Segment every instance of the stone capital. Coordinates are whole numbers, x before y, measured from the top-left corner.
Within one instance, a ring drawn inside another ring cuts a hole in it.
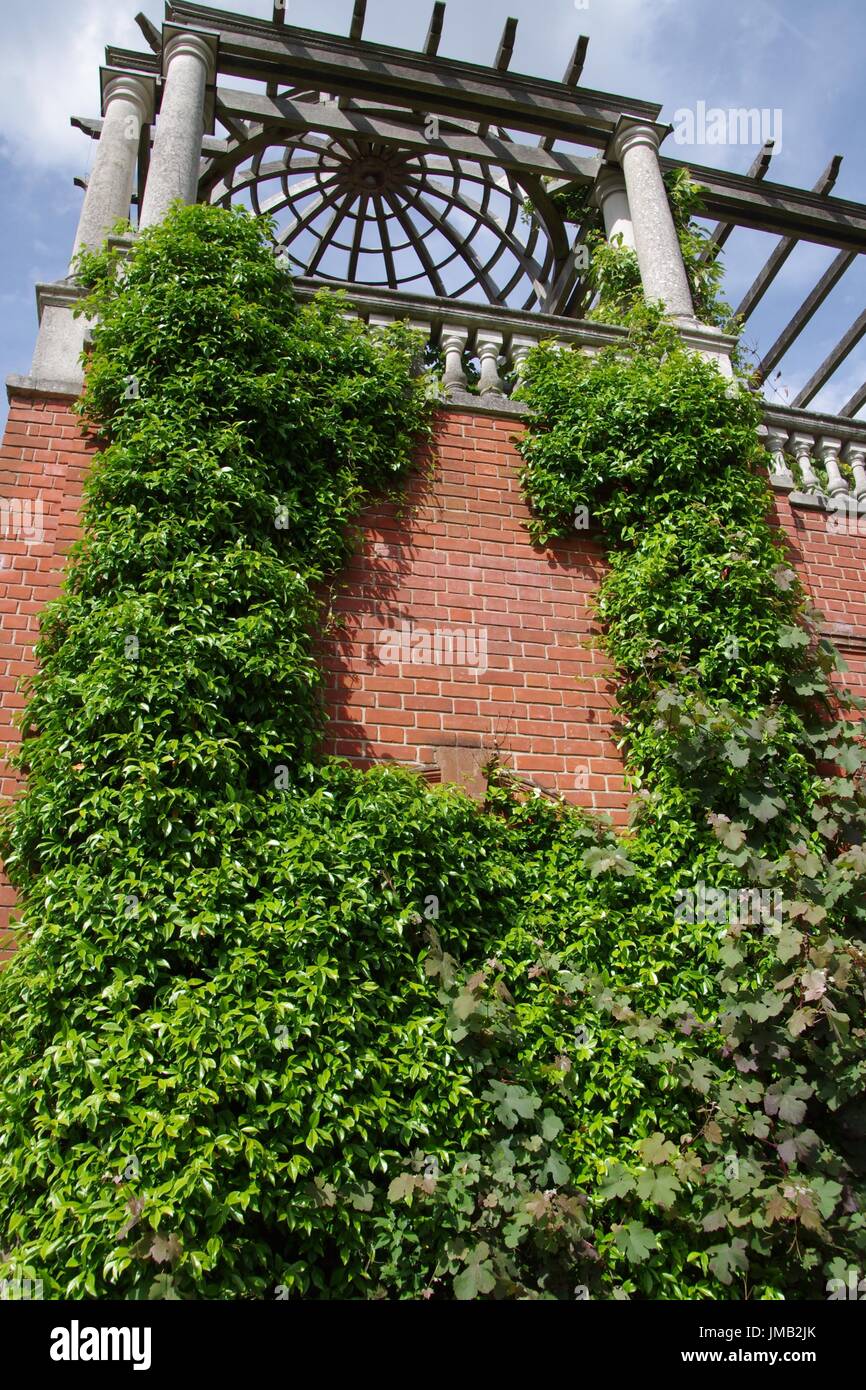
[[[620,116],[606,151],[606,157],[614,162],[621,163],[624,156],[631,150],[638,147],[647,147],[657,152],[661,143],[673,128],[669,125],[641,120],[627,116]]]
[[[156,79],[147,75],[128,72],[103,66],[100,71],[102,99],[102,113],[105,118],[112,102],[119,99],[128,101],[135,105],[138,109],[142,125],[154,120],[156,97]]]
[[[212,83],[215,79],[219,48],[219,37],[217,33],[203,30],[181,28],[175,25],[165,24],[163,28],[162,71],[164,78],[173,59],[179,56],[192,56],[198,58],[205,67],[207,84]]]

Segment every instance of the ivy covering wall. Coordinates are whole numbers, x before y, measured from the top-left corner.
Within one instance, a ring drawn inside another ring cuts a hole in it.
[[[404,328],[370,333],[329,296],[299,308],[271,253],[267,226],[239,213],[195,206],[141,236],[128,262],[109,252],[82,262],[98,323],[82,412],[104,438],[64,596],[46,614],[21,756],[28,790],[7,822],[5,858],[23,907],[22,945],[0,979],[0,1275],[43,1278],[48,1297],[823,1298],[827,1279],[864,1262],[864,810],[860,746],[830,687],[838,659],[822,639],[770,524],[754,404],[648,314],[638,314],[629,346],[596,357],[541,348],[529,363],[525,482],[537,540],[572,534],[576,507],[586,507],[606,538],[611,568],[598,607],[620,682],[622,744],[635,788],[633,827],[621,838],[575,809],[520,795],[497,767],[485,807],[397,770],[360,771],[318,759],[321,583],[343,565],[361,502],[405,477],[429,420],[417,340]],[[749,921],[759,891],[777,894],[782,908]]]

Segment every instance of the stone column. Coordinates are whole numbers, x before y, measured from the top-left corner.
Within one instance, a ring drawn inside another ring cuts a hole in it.
[[[98,249],[116,222],[129,217],[142,126],[154,118],[155,79],[131,73],[106,74],[103,101],[103,123],[76,233],[71,265],[81,249]]]
[[[622,165],[644,294],[649,302],[661,301],[667,314],[676,319],[695,322],[694,309],[689,286],[658,157],[658,148],[666,127],[622,117],[609,147],[609,155]]]
[[[634,230],[629,205],[624,175],[620,169],[604,166],[596,179],[592,200],[602,213],[607,241],[612,242],[619,235],[622,239],[622,244],[634,250],[635,246]]]
[[[175,200],[190,204],[197,202],[204,122],[206,87],[213,80],[216,69],[216,37],[192,31],[168,30],[163,52],[165,83],[139,225],[144,229],[160,223]]]

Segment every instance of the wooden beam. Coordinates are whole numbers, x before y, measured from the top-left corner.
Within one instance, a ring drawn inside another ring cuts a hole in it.
[[[760,302],[799,242],[797,237],[785,238],[777,245],[749,289],[735,312],[745,322]],[[812,193],[820,198],[826,197],[834,186],[842,160],[842,156],[836,155],[830,162],[813,188]]]
[[[287,7],[290,0],[274,0],[271,23],[276,24],[285,24],[287,21]]]
[[[711,260],[715,260],[733,231],[736,224],[732,223],[717,223],[709,237],[700,258],[701,263],[705,263]],[[770,138],[764,145],[747,172],[747,177],[758,181],[763,180],[769,168],[772,157],[775,142]]]
[[[330,103],[297,102],[288,97],[269,98],[265,95],[219,88],[217,92],[216,113],[218,119],[252,120],[264,127],[258,143],[271,143],[279,131],[319,131],[327,134],[372,140],[406,149],[446,154],[515,171],[585,182],[593,181],[601,164],[600,156],[580,157],[568,154],[554,153],[489,136],[450,133],[435,141],[427,139],[422,125],[397,124],[350,109],[343,110]],[[202,191],[207,192],[231,171],[238,159],[237,149],[230,148],[217,154],[204,174]],[[253,150],[247,145],[244,157]]]
[[[135,17],[135,21],[142,33],[146,41],[155,54],[160,54],[162,50],[162,36],[160,31],[143,12],[139,12]]]
[[[570,90],[557,81],[505,73],[457,60],[442,62],[435,58],[381,45],[365,44],[363,49],[344,38],[289,27],[278,34],[270,24],[244,19],[242,26],[235,17],[194,5],[169,4],[170,13],[189,22],[203,24],[220,32],[220,74],[265,82],[273,80],[387,105],[392,103],[431,114],[493,124],[537,134],[560,136],[572,143],[604,148],[622,113],[655,122],[661,109],[657,104],[588,89]]]
[[[834,259],[818,283],[782,331],[759,365],[755,377],[758,384],[762,384],[801,334],[842,276],[857,257],[855,252],[840,251]]]
[[[92,118],[72,117],[69,124],[80,130],[92,139],[99,139],[104,123],[103,118]],[[226,154],[230,148],[229,143],[224,139],[205,135],[202,140],[202,156],[206,158]],[[148,133],[149,142],[153,144],[154,132],[154,125],[148,125],[142,128]],[[244,125],[243,129],[246,136],[249,133]]]
[[[841,340],[802,389],[791,404],[792,408],[805,408],[825,385],[866,333],[866,310],[864,310]]]
[[[506,19],[502,36],[499,45],[494,65],[497,71],[504,72],[509,68],[515,44],[518,22],[516,18],[510,17]]]
[[[574,50],[565,71],[563,82],[565,86],[576,87],[579,83],[584,65],[589,43],[589,36],[582,35],[578,39]],[[546,150],[552,150],[555,143],[555,137],[546,136],[540,142],[541,147]]]
[[[442,35],[446,7],[445,0],[436,0],[433,10],[424,47],[424,55],[430,57],[435,57],[438,53]]]
[[[564,73],[563,80],[565,85],[575,87],[579,85],[585,63],[589,42],[589,36],[581,35],[578,39],[574,50]]]
[[[685,169],[702,188],[702,201],[706,214],[724,221],[782,236],[795,236],[800,239],[842,249],[866,251],[866,206],[833,197],[819,197],[815,193],[765,181],[757,184],[745,176],[662,157],[661,164],[664,171]]]
[[[217,110],[217,118],[227,130],[232,138],[240,144],[246,142],[250,135],[250,126],[247,122],[233,118],[225,111]]]
[[[354,0],[354,4],[350,28],[349,38],[356,43],[362,40],[366,13],[367,0]]]
[[[841,417],[850,418],[855,416],[860,409],[866,404],[866,382],[858,390],[849,400],[838,413]]]
[[[508,70],[513,52],[518,22],[516,18],[507,18],[494,63],[495,71],[504,72]],[[477,133],[482,139],[487,137],[490,127],[490,122],[481,122],[477,128]]]

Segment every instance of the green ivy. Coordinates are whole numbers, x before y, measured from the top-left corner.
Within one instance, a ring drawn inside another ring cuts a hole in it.
[[[687,1103],[678,1129],[666,1124],[638,1163],[614,1163],[603,1188],[644,1224],[647,1198],[667,1212],[667,1283],[677,1283],[679,1263],[753,1296],[821,1296],[827,1278],[864,1260],[864,973],[866,801],[860,728],[839,710],[863,706],[832,680],[844,665],[824,637],[771,520],[765,456],[757,441],[758,404],[738,379],[726,381],[714,365],[685,350],[657,313],[637,315],[629,345],[589,360],[578,352],[537,351],[530,360],[526,391],[533,423],[522,449],[536,541],[572,535],[578,509],[586,508],[607,544],[610,569],[597,602],[606,648],[618,670],[620,739],[636,793],[632,830],[623,843],[641,896],[620,911],[615,929],[627,939],[649,909],[661,942],[687,931],[689,961],[616,986],[630,1026],[647,1045],[646,1062],[658,1066],[657,1084]]]
[[[273,256],[268,225],[239,213],[195,206],[140,236],[129,260],[112,251],[81,262],[97,324],[82,412],[103,437],[64,594],[46,613],[20,759],[29,781],[6,826],[5,857],[23,909],[20,949],[0,978],[1,1276],[43,1278],[48,1297],[193,1298],[821,1298],[828,1277],[863,1262],[863,850],[859,743],[830,691],[835,655],[817,636],[795,577],[769,526],[753,402],[659,328],[591,361],[577,353],[537,352],[528,379],[534,419],[524,450],[536,539],[569,534],[576,506],[587,505],[610,548],[611,572],[600,601],[609,650],[621,673],[622,739],[635,789],[633,827],[621,837],[575,809],[523,792],[495,765],[486,806],[397,770],[360,771],[316,756],[322,720],[316,637],[327,617],[323,595],[351,549],[357,508],[406,477],[429,417],[417,339],[405,327],[371,333],[332,295],[300,307]],[[736,929],[680,910],[695,881],[734,891],[744,883],[783,889],[784,924]]]

